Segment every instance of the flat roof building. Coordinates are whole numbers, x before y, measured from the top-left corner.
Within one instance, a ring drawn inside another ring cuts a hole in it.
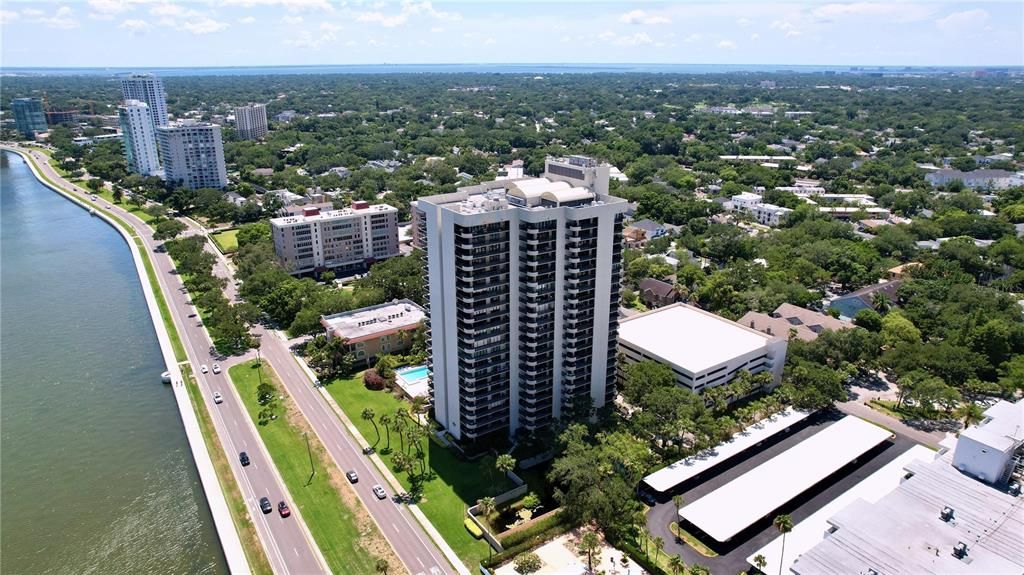
[[[155,128],[149,107],[145,102],[137,100],[126,100],[118,109],[123,138],[125,159],[129,171],[145,176],[157,175],[160,171],[160,165],[157,146]]]
[[[276,254],[286,269],[293,275],[325,270],[351,271],[364,269],[375,262],[399,255],[398,236],[398,209],[386,204],[369,205],[365,202],[354,202],[351,208],[336,210],[324,210],[314,207],[307,207],[302,214],[271,219],[270,224]]]
[[[152,74],[144,74],[136,73],[121,78],[122,100],[138,100],[144,102],[148,105],[155,126],[166,126],[169,122],[166,101],[166,95],[162,79]]]
[[[227,186],[227,177],[220,126],[188,120],[184,120],[167,125],[158,125],[156,129],[157,140],[166,180],[170,186],[178,186],[190,189],[211,188],[221,189]]]
[[[16,129],[26,138],[34,138],[37,133],[47,132],[48,128],[43,108],[42,100],[38,98],[18,98],[11,101],[11,110],[14,117]]]
[[[268,125],[266,112],[266,108],[264,104],[248,104],[250,105],[240,106],[235,108],[235,117],[236,133],[240,139],[251,140],[259,140],[265,137],[268,133]]]
[[[408,299],[404,299],[391,302],[321,317],[320,322],[325,329],[328,337],[344,339],[350,351],[357,361],[368,363],[380,355],[404,352],[411,346],[411,337],[405,332],[411,332],[422,326],[426,315],[424,309]]]
[[[985,419],[976,425],[968,428],[961,432],[953,458],[953,466],[961,471],[988,483],[1004,485],[1017,467],[1018,474],[1024,467],[1024,399],[1015,403],[999,401],[984,412]]]
[[[436,418],[456,439],[471,442],[490,435],[510,435],[518,429],[537,430],[548,426],[586,397],[598,408],[612,399],[614,392],[615,348],[620,287],[623,213],[627,207],[625,200],[607,195],[610,165],[575,155],[566,159],[547,158],[544,177],[496,181],[460,188],[454,193],[419,198],[414,207],[415,245],[425,246],[427,257],[432,373],[431,388]]]
[[[708,388],[726,384],[732,381],[742,369],[754,374],[770,370],[776,383],[780,381],[787,348],[786,334],[771,336],[687,304],[677,303],[662,308],[623,319],[619,324],[618,349],[629,363],[651,360],[667,365],[672,369],[678,384],[696,393]]]

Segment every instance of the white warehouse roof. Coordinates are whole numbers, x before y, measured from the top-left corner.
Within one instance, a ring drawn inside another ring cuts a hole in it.
[[[775,338],[703,310],[682,303],[678,303],[624,319],[620,323],[618,336],[620,341],[664,362],[678,366],[695,374],[729,361],[738,356],[764,348]]]

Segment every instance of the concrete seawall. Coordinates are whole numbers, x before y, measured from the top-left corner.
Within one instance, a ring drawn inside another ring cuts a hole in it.
[[[232,519],[225,496],[219,482],[195,412],[186,388],[183,383],[183,377],[152,286],[147,273],[143,256],[133,236],[108,214],[98,209],[77,195],[51,182],[41,173],[34,160],[26,151],[8,146],[0,146],[4,150],[17,154],[27,163],[37,180],[48,188],[62,195],[83,209],[96,211],[94,215],[114,228],[128,244],[167,369],[170,373],[174,395],[192,454],[229,569],[234,574],[246,574],[251,572],[239,536]],[[154,374],[153,385],[159,385],[159,374]]]

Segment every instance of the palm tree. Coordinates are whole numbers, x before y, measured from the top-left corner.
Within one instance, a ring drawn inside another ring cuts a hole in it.
[[[773,521],[773,526],[777,528],[780,533],[782,533],[782,551],[780,555],[779,574],[780,575],[782,574],[783,565],[785,564],[785,549],[786,535],[793,530],[793,523],[791,517],[785,513],[776,517]]]
[[[969,401],[962,404],[957,410],[957,417],[962,418],[965,429],[975,423],[977,423],[984,419],[984,413],[980,406],[972,401]]]
[[[387,414],[382,414],[378,419],[380,424],[385,428],[386,432],[386,450],[390,451],[390,426],[392,422],[391,416]]]
[[[594,558],[600,556],[601,543],[600,539],[594,531],[589,531],[583,534],[578,545],[578,549],[579,553],[586,556],[588,561],[588,573],[594,574],[593,563]]]
[[[401,451],[399,451],[392,456],[392,462],[395,469],[399,472],[405,472],[408,468],[409,460],[405,453]]]
[[[493,497],[485,497],[478,500],[477,503],[478,514],[485,518],[495,511],[496,507],[495,501]]]
[[[653,540],[656,551],[655,565],[656,563],[657,565],[660,553],[664,548],[665,543],[663,538],[657,537]]]
[[[367,407],[362,410],[361,414],[361,418],[372,423],[377,437],[375,444],[379,443],[380,436],[379,435],[379,430],[377,427],[375,420],[375,414],[373,409]]]
[[[388,561],[382,558],[378,558],[375,565],[376,571],[382,575],[386,575],[389,567]]]
[[[669,558],[669,567],[674,575],[679,575],[685,568],[685,564],[680,556],[676,555]]]
[[[684,498],[680,495],[676,495],[671,497],[676,509],[676,521],[678,521],[678,518],[681,507],[684,502]]]
[[[400,440],[400,451],[404,452],[405,449],[404,444],[404,435],[406,428],[406,419],[404,411],[405,410],[399,409],[394,416],[392,424],[394,429]]]
[[[690,566],[689,575],[710,575],[710,570],[706,567],[698,564],[694,564]]]
[[[507,474],[515,469],[517,462],[510,454],[503,454],[498,456],[495,462],[495,468],[503,474],[507,476]]]
[[[643,545],[645,557],[649,558],[648,544],[651,539],[651,534],[649,530],[646,526],[642,526],[640,532],[643,539]]]
[[[764,573],[764,569],[767,565],[767,561],[765,557],[761,554],[757,554],[753,559],[754,564],[760,572]]]

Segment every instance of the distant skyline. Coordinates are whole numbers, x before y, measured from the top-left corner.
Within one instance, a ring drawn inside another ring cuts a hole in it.
[[[464,1],[216,0],[194,1],[112,0],[4,0],[0,7],[3,67],[169,67],[485,63],[626,63],[914,66],[1024,66],[1024,3],[1017,1],[963,2],[942,1],[832,2],[807,0],[776,3],[731,1],[625,2],[579,1]]]

